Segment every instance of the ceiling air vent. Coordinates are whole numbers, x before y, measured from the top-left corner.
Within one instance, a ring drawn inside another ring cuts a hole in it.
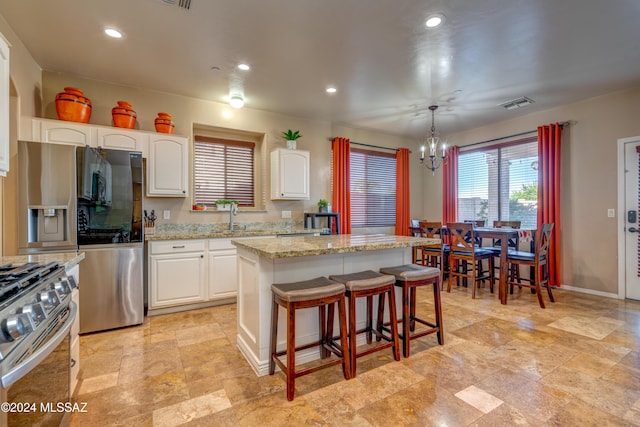
[[[500,104],[498,104],[508,110],[511,110],[527,106],[535,102],[531,99],[526,97],[523,97],[516,99]]]
[[[161,0],[163,3],[171,5],[177,5],[182,8],[188,10],[190,9],[191,1],[192,0]]]

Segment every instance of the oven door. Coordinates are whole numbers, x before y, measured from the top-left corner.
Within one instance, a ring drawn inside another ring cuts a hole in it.
[[[6,413],[6,419],[0,419],[0,426],[51,426],[68,425],[70,415],[64,411],[64,403],[69,402],[70,394],[69,386],[70,374],[70,331],[77,313],[76,303],[70,302],[68,315],[61,324],[52,327],[49,333],[41,340],[41,344],[32,354],[1,377],[3,402],[16,406]]]

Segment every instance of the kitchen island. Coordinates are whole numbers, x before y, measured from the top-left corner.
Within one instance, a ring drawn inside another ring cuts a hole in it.
[[[439,239],[385,235],[375,235],[342,235],[231,240],[237,248],[238,276],[238,305],[237,344],[241,352],[259,376],[268,374],[272,293],[270,288],[271,284],[307,280],[317,277],[351,273],[366,270],[376,271],[380,268],[412,263],[412,247],[440,243]],[[318,339],[318,318],[316,309],[307,309],[296,313],[296,336],[299,344],[311,342]],[[296,363],[303,363],[320,358],[317,348],[296,353]],[[364,322],[364,300],[358,302],[358,329]],[[280,315],[278,330],[286,332],[285,315]],[[279,336],[278,348],[285,348],[286,333]],[[398,293],[397,304],[401,302]]]

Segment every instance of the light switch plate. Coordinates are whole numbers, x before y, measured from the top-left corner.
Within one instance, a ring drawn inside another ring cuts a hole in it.
[[[614,218],[615,216],[615,209],[608,209],[607,212],[609,218]]]
[[[166,220],[170,219],[170,210],[164,210],[163,213],[163,218]]]
[[[291,217],[291,211],[282,211],[281,214],[281,218],[286,219],[290,219]]]

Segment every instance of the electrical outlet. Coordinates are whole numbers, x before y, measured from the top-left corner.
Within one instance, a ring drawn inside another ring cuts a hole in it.
[[[609,218],[614,218],[615,216],[615,209],[608,209],[607,212]]]
[[[163,213],[163,217],[165,220],[169,220],[170,218],[170,210],[164,210]]]
[[[286,219],[290,219],[291,217],[291,211],[282,211],[281,214],[281,218]]]

